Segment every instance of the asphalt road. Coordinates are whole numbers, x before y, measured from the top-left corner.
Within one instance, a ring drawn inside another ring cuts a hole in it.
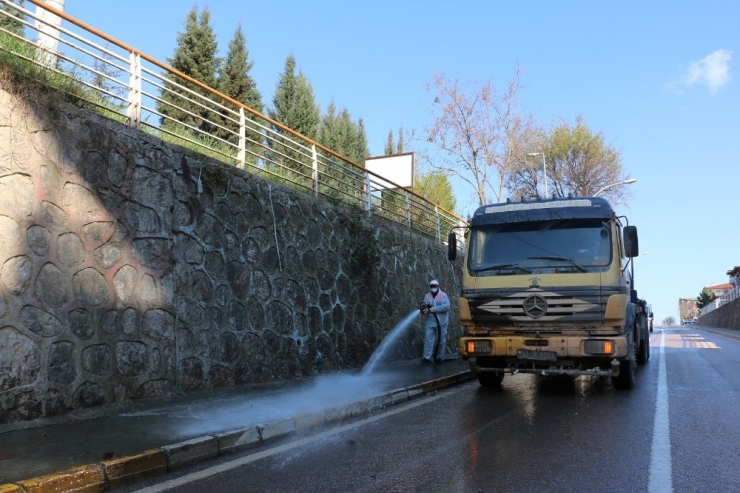
[[[359,420],[315,434],[194,467],[119,491],[236,492],[481,492],[740,492],[740,341],[708,332],[693,325],[655,329],[651,339],[651,361],[638,369],[636,389],[630,391],[614,390],[608,379],[580,378],[546,378],[522,374],[505,377],[502,389],[488,391],[472,381]]]

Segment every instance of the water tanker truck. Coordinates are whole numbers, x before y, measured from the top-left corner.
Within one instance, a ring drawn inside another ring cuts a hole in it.
[[[627,218],[616,214],[609,202],[601,197],[567,197],[492,204],[479,207],[462,231],[464,239],[464,259],[458,314],[465,334],[459,340],[459,352],[483,386],[499,386],[506,374],[533,373],[544,375],[586,375],[610,377],[615,387],[629,389],[635,386],[635,364],[644,365],[650,357],[646,301],[638,299],[634,284],[634,258],[638,256],[637,227],[628,224]],[[453,228],[448,237],[448,258],[453,261],[458,254],[458,228]]]

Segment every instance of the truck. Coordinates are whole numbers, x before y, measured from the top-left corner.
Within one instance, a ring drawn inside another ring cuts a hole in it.
[[[501,386],[505,374],[528,373],[543,375],[587,375],[610,378],[615,388],[630,389],[635,387],[635,366],[646,364],[650,356],[647,303],[638,298],[634,283],[634,259],[639,253],[637,229],[603,197],[569,197],[541,198],[484,205],[478,208],[466,224],[451,229],[448,236],[448,257],[451,261],[464,251],[458,313],[463,332],[458,344],[460,356],[468,361],[472,372],[482,386]]]

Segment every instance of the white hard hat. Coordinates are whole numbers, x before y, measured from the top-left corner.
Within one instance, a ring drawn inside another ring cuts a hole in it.
[[[435,279],[434,279],[429,282],[430,287],[431,286],[438,286],[439,284],[439,282]]]

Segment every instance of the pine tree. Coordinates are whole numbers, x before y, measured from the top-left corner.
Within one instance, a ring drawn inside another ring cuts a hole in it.
[[[17,35],[22,36],[24,32],[24,25],[20,22],[27,17],[21,12],[4,4],[0,4],[0,11],[3,11],[0,15],[0,30],[6,30]],[[11,2],[23,8],[25,0],[11,0]]]
[[[284,70],[276,86],[273,98],[273,105],[269,112],[269,116],[287,127],[310,139],[315,140],[317,136],[320,120],[320,112],[315,100],[311,84],[301,71],[296,76],[296,61],[293,54],[289,54],[286,61]],[[273,160],[279,162],[283,165],[298,171],[305,175],[309,174],[305,167],[311,165],[311,158],[304,153],[294,150],[295,146],[288,143],[284,139],[297,140],[293,135],[285,135],[283,139],[275,137],[269,145],[276,151],[273,156]],[[277,127],[273,129],[278,135],[286,133]]]
[[[253,62],[249,61],[249,53],[246,47],[246,41],[240,23],[236,29],[228,47],[228,53],[219,73],[218,82],[219,91],[259,112],[263,112],[263,105],[261,95],[257,88],[256,83],[249,73],[253,66]],[[247,125],[246,162],[254,164],[263,153],[263,146],[264,136],[257,124],[257,118],[250,113],[246,111]],[[231,121],[236,117],[229,112],[229,118],[224,114],[219,120],[219,124],[225,128],[216,128],[214,133],[219,138],[230,141],[234,144],[238,143],[239,128],[238,123]],[[265,124],[261,120],[259,124]]]
[[[215,35],[210,25],[210,11],[205,7],[199,15],[196,6],[187,15],[184,33],[178,33],[174,57],[166,59],[171,66],[181,72],[210,87],[215,88],[217,84],[216,74],[217,62],[216,56],[217,44]],[[165,82],[166,89],[161,96],[162,101],[157,103],[157,109],[163,116],[160,122],[163,127],[171,129],[182,127],[173,122],[169,118],[182,122],[205,132],[213,132],[213,127],[204,118],[214,120],[213,107],[210,111],[189,101],[193,100],[203,104],[203,101],[170,82]],[[169,73],[165,78],[198,94],[207,95],[206,91]]]

